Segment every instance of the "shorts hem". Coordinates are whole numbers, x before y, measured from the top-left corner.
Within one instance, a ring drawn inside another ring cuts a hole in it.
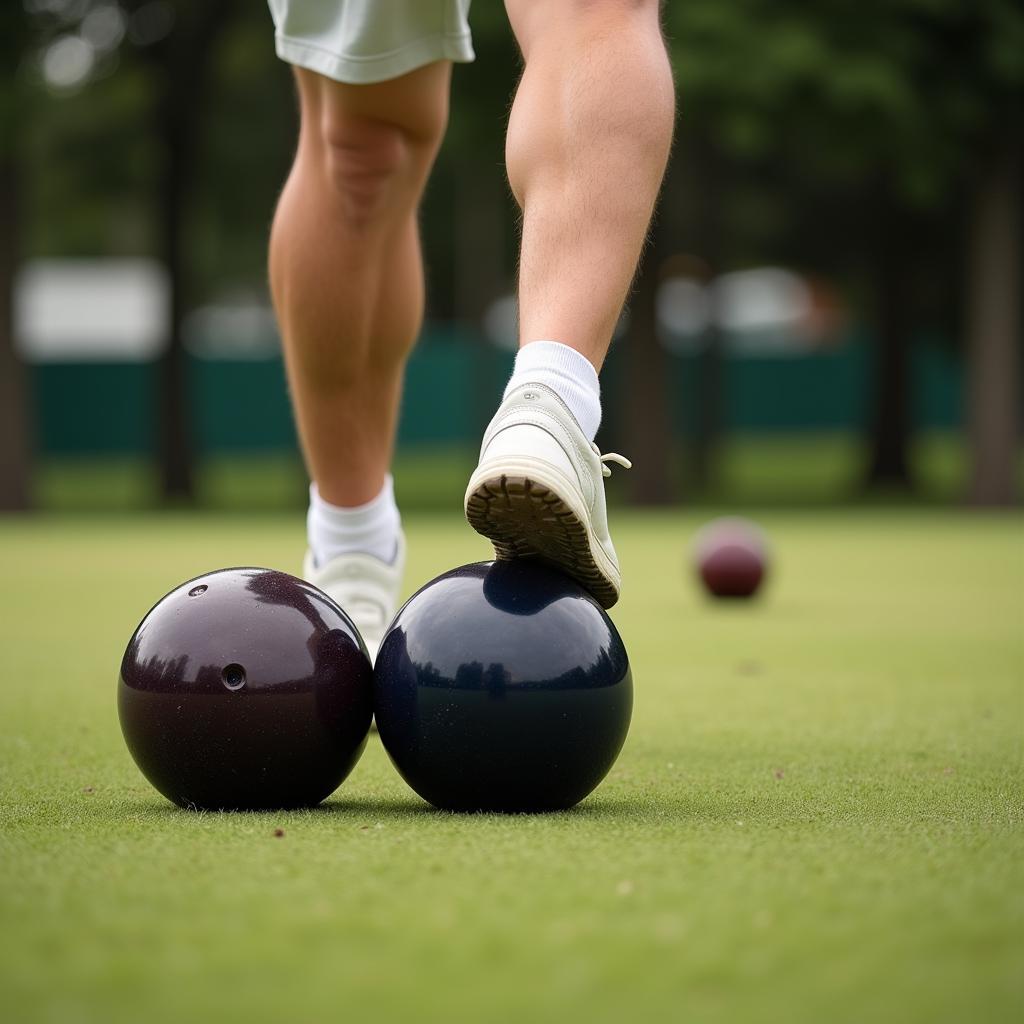
[[[275,39],[277,56],[287,63],[310,70],[345,84],[372,84],[392,79],[434,62],[448,60],[459,63],[472,62],[475,58],[470,33],[428,36],[414,41],[394,51],[370,56],[340,55],[295,38],[277,35]]]

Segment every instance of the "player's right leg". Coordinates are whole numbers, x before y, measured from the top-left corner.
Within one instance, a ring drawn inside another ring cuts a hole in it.
[[[279,201],[271,235],[269,261],[271,288],[283,342],[290,390],[303,451],[312,481],[305,576],[335,597],[355,619],[372,654],[394,610],[401,582],[404,546],[389,474],[404,366],[422,324],[424,288],[416,217],[418,204],[446,125],[451,64],[418,50],[409,56],[414,68],[379,80],[372,59],[346,64],[340,58],[323,69],[359,80],[342,82],[303,65],[295,68],[302,119],[294,164]],[[317,64],[324,52],[281,37],[285,15],[278,11],[279,51],[286,59]],[[379,73],[388,76],[396,69],[383,57]],[[340,54],[362,40],[338,42]]]
[[[593,442],[601,417],[598,375],[638,262],[665,167],[672,134],[674,99],[672,75],[660,29],[658,0],[505,0],[525,65],[510,117],[506,147],[509,182],[523,212],[519,281],[519,354],[502,403],[484,436],[480,460],[466,491],[466,516],[473,527],[491,540],[498,558],[540,557],[577,578],[607,608],[618,599],[621,583],[618,561],[608,530],[603,481],[610,461],[629,466],[621,456],[600,454]]]

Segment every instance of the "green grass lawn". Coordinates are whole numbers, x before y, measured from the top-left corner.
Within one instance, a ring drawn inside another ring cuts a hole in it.
[[[607,782],[575,811],[542,817],[456,816],[432,811],[402,784],[374,737],[351,778],[320,810],[282,814],[197,814],[176,810],[148,787],[127,755],[116,720],[115,683],[121,652],[139,618],[162,592],[189,576],[228,563],[295,567],[302,543],[302,516],[49,517],[0,521],[0,624],[0,1017],[13,1022],[429,1020],[478,1022],[617,1021],[943,1022],[1019,1020],[1024,1002],[1024,837],[1022,833],[1024,685],[1024,522],[1018,517],[878,509],[851,513],[766,513],[760,518],[775,543],[778,567],[762,600],[746,606],[714,606],[696,592],[685,561],[694,515],[620,513],[615,521],[627,592],[613,614],[632,656],[637,701],[630,739]],[[485,557],[485,548],[455,515],[409,519],[410,588],[454,564]]]
[[[847,502],[892,506],[896,504],[949,504],[961,501],[966,493],[969,461],[965,439],[958,434],[930,432],[917,436],[909,450],[914,489],[883,488],[866,491],[863,482],[869,455],[860,436],[837,433],[725,436],[717,452],[713,477],[706,487],[698,488],[687,473],[692,457],[684,445],[677,445],[666,468],[674,492],[703,507],[828,507]],[[92,513],[140,511],[156,507],[161,501],[157,467],[150,458],[108,456],[39,459],[34,476],[33,495],[37,506],[50,511]],[[260,510],[282,512],[305,509],[308,482],[297,450],[279,453],[211,455],[197,460],[195,486],[198,505],[208,511]],[[452,507],[453,495],[458,499],[477,460],[477,446],[422,446],[399,449],[395,464],[396,491],[404,511],[442,512]],[[618,473],[607,484],[610,503],[619,505],[629,496],[629,475]],[[1024,488],[1024,449],[1018,459],[1019,488]]]

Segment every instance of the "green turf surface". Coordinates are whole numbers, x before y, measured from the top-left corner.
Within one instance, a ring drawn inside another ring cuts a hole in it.
[[[691,478],[692,454],[678,444],[667,468],[674,493],[703,506],[818,507],[856,500],[877,504],[945,504],[961,500],[966,491],[969,459],[965,439],[957,434],[928,432],[916,437],[909,452],[913,489],[863,489],[868,455],[861,437],[839,434],[727,435],[718,446],[713,475],[707,486],[699,489]],[[160,501],[158,471],[150,459],[97,457],[39,459],[32,488],[37,506],[51,511],[88,512],[134,511],[156,507]],[[215,455],[197,460],[195,486],[197,503],[206,510],[281,511],[303,509],[307,498],[307,480],[297,451],[278,453]],[[476,463],[477,449],[472,446],[413,446],[399,452],[395,466],[396,489],[403,510],[441,512],[451,509]],[[616,473],[607,484],[611,504],[619,504],[628,496],[629,476]],[[1024,449],[1018,459],[1019,486],[1024,489]]]
[[[133,626],[155,598],[185,577],[223,564],[295,565],[301,544],[301,517],[157,516],[116,519],[59,517],[1,521],[0,666],[0,1017],[15,1022],[428,1020],[467,1021],[1019,1021],[1024,957],[1024,851],[1022,799],[1024,525],[1019,517],[880,511],[761,516],[776,545],[778,569],[763,600],[747,607],[712,605],[699,596],[681,564],[695,516],[620,514],[615,524],[628,589],[614,616],[633,658],[637,705],[627,749],[603,787],[574,812],[540,817],[452,816],[431,811],[403,786],[374,738],[350,780],[320,809],[308,813],[231,815],[179,812],[150,790],[131,762],[119,734],[114,703],[116,667]],[[485,551],[455,516],[409,519],[410,586]]]

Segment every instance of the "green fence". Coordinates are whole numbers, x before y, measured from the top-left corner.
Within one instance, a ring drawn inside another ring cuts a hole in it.
[[[748,433],[861,430],[868,413],[872,348],[867,338],[852,336],[840,347],[814,354],[779,356],[727,356],[723,370],[723,410],[727,428]],[[151,363],[41,363],[32,369],[36,416],[36,440],[42,455],[143,454],[153,450],[156,433],[157,390],[156,369]],[[403,445],[475,443],[495,404],[511,364],[511,355],[494,349],[482,339],[455,329],[428,329],[411,360],[404,397],[400,440]],[[201,454],[294,450],[295,440],[280,357],[229,361],[189,356],[189,376],[194,440]],[[914,422],[923,429],[951,429],[961,424],[961,368],[951,352],[933,341],[921,340],[914,348],[912,381]],[[692,431],[700,381],[695,358],[672,355],[665,384],[674,412],[674,428],[681,437]],[[603,380],[607,398],[606,424],[614,430],[625,381],[623,370],[628,355],[621,345],[611,355]]]

